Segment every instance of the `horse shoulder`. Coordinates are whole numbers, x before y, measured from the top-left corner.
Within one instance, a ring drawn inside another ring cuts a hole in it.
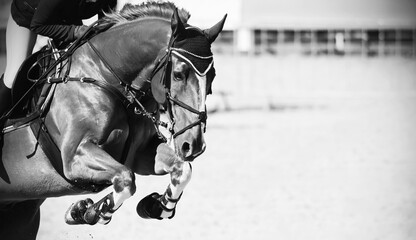
[[[123,148],[129,133],[129,127],[126,114],[123,107],[120,102],[101,89],[88,85],[81,85],[84,83],[68,83],[61,88],[56,89],[58,96],[54,101],[47,119],[50,126],[56,126],[56,129],[53,128],[49,131],[60,147],[64,158],[71,160],[77,152],[77,150],[83,142],[90,142],[109,153],[113,158],[118,159],[122,154]]]

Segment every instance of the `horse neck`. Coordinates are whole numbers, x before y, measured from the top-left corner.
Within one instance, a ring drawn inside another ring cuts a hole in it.
[[[106,62],[107,67],[121,80],[125,83],[131,84],[139,78],[146,76],[151,70],[151,66],[153,66],[157,56],[162,49],[166,48],[169,40],[170,30],[170,23],[164,19],[152,18],[150,19],[142,19],[118,25],[99,35],[91,40],[91,44],[95,47],[97,52],[101,55],[101,60]]]

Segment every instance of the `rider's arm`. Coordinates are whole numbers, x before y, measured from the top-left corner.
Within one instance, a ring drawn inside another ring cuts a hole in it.
[[[75,40],[74,32],[77,26],[83,24],[80,18],[77,23],[72,19],[67,19],[72,21],[66,25],[62,23],[63,18],[66,14],[62,11],[72,11],[77,8],[68,5],[72,3],[75,4],[79,1],[71,0],[40,0],[39,4],[33,17],[30,28],[33,31],[37,34],[49,37],[55,40],[59,41],[63,41],[67,42]],[[72,13],[75,15],[77,14],[74,12]]]

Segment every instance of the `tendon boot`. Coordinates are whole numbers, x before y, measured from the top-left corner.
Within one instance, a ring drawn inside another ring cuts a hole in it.
[[[10,108],[12,103],[11,94],[11,89],[5,86],[4,81],[4,76],[3,74],[0,78],[0,136],[3,134],[1,134],[5,123],[7,119],[8,118],[3,115],[7,115],[6,114]]]

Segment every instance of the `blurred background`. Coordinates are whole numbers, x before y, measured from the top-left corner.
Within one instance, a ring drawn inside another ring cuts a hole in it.
[[[208,99],[209,120],[206,135],[207,151],[193,163],[194,176],[177,207],[177,214],[173,220],[155,221],[140,219],[135,212],[135,206],[141,198],[155,191],[164,192],[170,177],[137,177],[138,192],[117,211],[109,226],[67,226],[63,220],[64,212],[71,203],[87,196],[73,196],[46,200],[41,210],[41,224],[37,239],[223,239],[348,240],[352,239],[413,240],[416,236],[416,0],[309,0],[226,0],[173,1],[191,12],[190,24],[204,28],[212,26],[228,13],[225,29],[213,45],[217,76],[213,84],[213,93]],[[0,14],[0,72],[4,72],[5,34],[9,0],[2,0]],[[106,194],[87,195],[96,201]]]

